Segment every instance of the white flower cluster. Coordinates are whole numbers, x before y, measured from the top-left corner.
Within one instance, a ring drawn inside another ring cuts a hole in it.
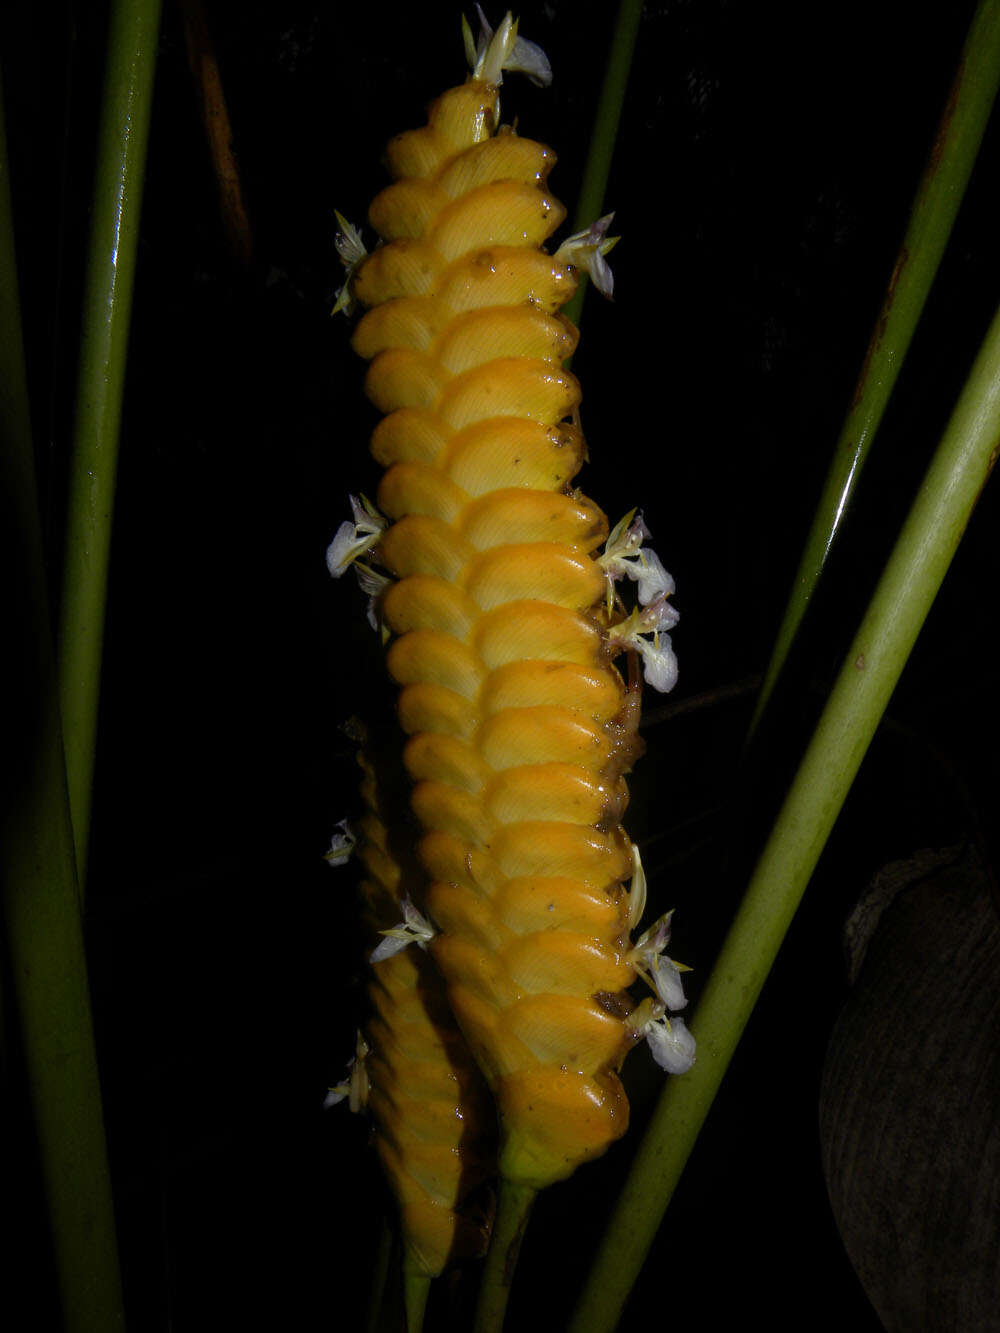
[[[695,1041],[681,1018],[666,1018],[667,1011],[673,1014],[687,1005],[680,973],[691,969],[662,954],[669,941],[672,912],[668,912],[654,923],[640,938],[628,955],[628,961],[656,994],[656,999],[648,998],[641,1003],[631,1017],[635,1041],[645,1038],[658,1065],[671,1074],[685,1073],[693,1064],[695,1059]],[[630,930],[641,917],[646,898],[646,882],[638,848],[632,844],[633,873],[629,901],[628,921]]]
[[[335,210],[338,227],[334,240],[336,250],[346,271],[344,284],[336,291],[336,303],[331,313],[336,314],[342,310],[347,316],[353,313],[355,302],[351,288],[351,280],[355,271],[368,254],[358,229]]]
[[[604,256],[608,254],[621,238],[617,236],[609,238],[606,234],[614,218],[614,212],[599,219],[584,230],[574,234],[563,241],[553,256],[555,260],[585,270],[600,293],[608,299],[613,297],[614,280],[612,271]]]
[[[324,858],[331,866],[336,867],[343,865],[349,860],[356,843],[356,838],[348,820],[344,818],[335,827],[341,831],[333,834],[329,850],[324,854]]]
[[[366,615],[370,625],[378,632],[380,628],[377,612],[377,602],[382,593],[392,580],[360,561],[360,557],[376,545],[388,525],[387,521],[363,494],[360,498],[350,495],[353,521],[347,520],[341,524],[326,552],[326,561],[329,572],[335,578],[339,578],[353,564],[362,591],[368,595]]]
[[[666,1072],[673,1074],[685,1074],[695,1064],[696,1054],[695,1039],[682,1020],[677,1017],[667,1019],[663,1003],[647,998],[631,1016],[637,1038],[644,1037],[657,1064]]]
[[[424,949],[436,933],[435,929],[415,907],[408,895],[402,899],[403,920],[399,925],[380,932],[385,938],[370,955],[370,961],[373,965],[394,955],[413,943]]]
[[[357,1033],[355,1054],[348,1063],[347,1070],[344,1080],[330,1088],[324,1101],[324,1108],[329,1108],[348,1098],[350,1111],[357,1113],[367,1105],[370,1086],[366,1065],[366,1058],[369,1053],[369,1048],[359,1028]]]
[[[365,496],[357,497],[351,494],[349,498],[354,521],[345,520],[338,529],[326,552],[326,561],[329,572],[335,578],[339,578],[355,560],[376,545],[387,525],[387,521],[375,508]]]
[[[651,535],[640,514],[634,510],[618,523],[607,540],[604,553],[598,560],[608,576],[608,611],[612,605],[614,582],[623,576],[637,583],[638,607],[623,621],[608,630],[608,639],[612,645],[637,651],[643,659],[643,675],[649,685],[661,692],[668,692],[676,684],[678,669],[668,632],[677,623],[679,615],[666,599],[674,592],[674,582],[657,555],[642,543]]]
[[[670,938],[671,911],[665,914],[643,934],[628,955],[628,961],[656,994],[669,1011],[675,1012],[685,1008],[687,1004],[680,973],[691,969],[662,954]]]
[[[606,541],[603,555],[598,558],[608,577],[607,606],[611,612],[614,583],[623,576],[636,583],[638,602],[644,606],[663,596],[671,596],[675,590],[674,581],[654,551],[642,544],[651,535],[639,511],[633,509],[614,528]]]
[[[543,50],[536,44],[518,36],[518,24],[508,10],[495,35],[480,6],[476,4],[480,26],[479,41],[474,39],[470,25],[463,14],[462,29],[466,55],[474,77],[496,87],[502,83],[502,70],[523,73],[537,86],[548,86],[552,81],[551,66]]]

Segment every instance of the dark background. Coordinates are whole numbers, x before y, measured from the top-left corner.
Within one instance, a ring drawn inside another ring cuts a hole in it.
[[[354,751],[340,724],[386,707],[378,650],[355,586],[328,580],[323,550],[348,510],[347,491],[375,491],[365,440],[373,423],[343,317],[329,318],[341,272],[333,246],[335,207],[359,223],[383,178],[380,146],[465,72],[457,7],[211,2],[208,6],[255,240],[254,266],[242,272],[228,254],[176,7],[165,3],[139,258],[114,539],[87,929],[131,1329],[360,1327],[381,1196],[364,1123],[321,1102],[343,1070],[364,1005],[352,869],[331,871],[321,859],[336,821],[357,809]],[[909,4],[850,0],[834,8],[663,0],[646,6],[607,204],[616,209],[615,302],[588,301],[577,361],[591,460],[579,481],[613,519],[639,503],[678,588],[680,702],[751,678],[764,667],[808,522],[886,284],[973,6],[939,3],[917,21]],[[820,1171],[816,1105],[826,1039],[845,994],[839,926],[882,862],[963,838],[997,799],[995,668],[988,637],[998,569],[995,489],[987,490],[706,1127],[635,1300],[636,1313],[711,1327],[754,1312],[778,1330],[813,1326],[820,1310],[858,1330],[879,1327],[841,1247]],[[952,406],[1000,291],[996,242],[1000,144],[993,126],[829,580],[809,620],[787,699],[748,773],[736,772],[750,692],[656,722],[634,778],[630,831],[645,844],[654,910],[676,905],[674,950],[695,968],[688,990],[697,997],[768,820]],[[38,463],[56,571],[93,145],[103,54],[102,6],[10,8],[0,24]],[[522,32],[546,48],[556,77],[548,91],[508,78],[503,115],[559,152],[552,188],[573,209],[610,36],[614,7],[555,2],[521,5]],[[634,1134],[539,1203],[522,1258],[512,1325],[554,1327],[584,1268],[660,1079],[642,1051],[627,1062]],[[15,1191],[27,1274],[45,1251],[29,1149]],[[45,1282],[38,1325],[55,1326]]]

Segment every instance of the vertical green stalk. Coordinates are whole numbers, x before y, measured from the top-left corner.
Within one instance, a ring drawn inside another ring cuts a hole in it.
[[[160,0],[116,0],[112,3],[81,339],[58,639],[59,681],[71,811],[80,885],[84,883],[87,860],[111,528],[125,370],[139,221],[160,14]]]
[[[974,16],[889,285],[796,574],[750,727],[752,736],[770,698],[848,508],[940,262],[971,173],[1000,80],[1000,0],[981,0]]]
[[[806,886],[960,540],[972,510],[1000,450],[1000,315],[998,311],[848,655],[706,986],[691,1027],[698,1041],[698,1060],[689,1074],[669,1079],[615,1211],[572,1322],[571,1333],[608,1333],[616,1324],[727,1067]]]
[[[3,506],[0,533],[10,548],[3,553],[12,586],[4,664],[13,677],[7,688],[9,741],[0,828],[0,895],[3,941],[19,1023],[45,1187],[66,1333],[107,1333],[123,1327],[122,1298],[66,788],[31,437],[0,89],[0,502]]]
[[[366,1314],[365,1333],[377,1333],[380,1323],[386,1285],[394,1243],[393,1231],[384,1212],[378,1223],[378,1234],[374,1249],[368,1305]]]
[[[501,1333],[515,1269],[522,1239],[537,1192],[530,1187],[500,1179],[498,1205],[491,1243],[484,1267],[474,1325],[472,1333]]]
[[[601,215],[642,9],[642,0],[620,0],[619,11],[597,111],[572,229],[574,233],[583,230],[597,220]],[[561,312],[574,323],[579,325],[587,283],[586,273],[580,273],[577,291]]]
[[[404,1260],[404,1302],[407,1333],[421,1333],[427,1301],[429,1296],[432,1280],[427,1274],[406,1266]]]

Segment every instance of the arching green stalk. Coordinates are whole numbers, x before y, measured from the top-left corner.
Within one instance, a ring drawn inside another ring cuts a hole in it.
[[[484,1268],[473,1333],[501,1333],[521,1242],[537,1192],[527,1186],[501,1179],[499,1191],[498,1206],[491,1244]]]
[[[806,543],[749,729],[752,736],[769,701],[847,511],[939,265],[975,161],[1000,80],[1000,0],[980,0],[968,34],[958,69],[913,207],[906,232]]]
[[[572,227],[573,233],[585,229],[601,215],[642,9],[642,0],[621,0],[619,11],[584,171],[583,180]],[[563,310],[563,314],[579,326],[587,282],[586,274],[580,273],[577,292]]]
[[[138,232],[160,14],[160,0],[115,0],[111,8],[107,67],[98,150],[90,247],[84,302],[58,636],[60,691],[67,770],[79,882],[83,886],[87,861],[109,557],[123,391]]]
[[[698,1043],[698,1059],[690,1073],[669,1080],[638,1153],[570,1326],[572,1333],[609,1333],[615,1326],[785,934],[1000,449],[1000,311],[992,325],[857,634],[711,974],[691,1026]]]
[[[67,798],[25,372],[0,89],[0,491],[4,512],[0,522],[12,595],[8,600],[5,653],[11,716],[22,731],[7,735],[5,760],[16,781],[6,792],[0,820],[0,925],[20,1030],[66,1333],[112,1333],[124,1324],[114,1223]]]

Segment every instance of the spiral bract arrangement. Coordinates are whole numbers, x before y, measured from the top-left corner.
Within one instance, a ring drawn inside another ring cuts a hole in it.
[[[373,1013],[367,1028],[367,1100],[375,1125],[375,1146],[399,1206],[407,1263],[428,1276],[437,1276],[450,1259],[480,1255],[485,1249],[489,1229],[483,1213],[468,1205],[468,1195],[494,1172],[494,1114],[488,1091],[451,1014],[440,972],[422,948],[408,947],[373,960],[369,991]],[[402,907],[425,881],[406,842],[405,796],[394,773],[393,755],[369,741],[359,754],[365,812],[359,823],[358,854],[366,872],[361,887],[374,939],[400,922]]]
[[[364,543],[394,580],[380,590],[380,615],[393,636],[387,667],[400,688],[397,713],[409,740],[403,758],[413,782],[412,807],[423,830],[418,853],[431,881],[425,901],[439,932],[430,948],[446,979],[452,1009],[497,1098],[502,1134],[501,1173],[536,1188],[566,1176],[626,1131],[629,1109],[617,1071],[639,1034],[625,990],[633,981],[627,884],[634,852],[620,824],[628,793],[622,776],[636,751],[638,684],[627,690],[610,657],[622,647],[609,627],[607,566],[596,558],[609,530],[604,514],[570,485],[585,453],[576,418],[579,382],[561,367],[576,345],[577,329],[558,312],[577,286],[573,266],[542,248],[565,214],[545,184],[555,158],[549,149],[497,125],[499,70],[446,92],[430,107],[428,125],[392,139],[386,155],[395,182],[375,198],[368,215],[384,242],[352,272],[350,294],[368,308],[353,336],[355,350],[371,361],[364,388],[384,416],[371,438],[372,455],[385,467],[376,501],[388,524]]]

